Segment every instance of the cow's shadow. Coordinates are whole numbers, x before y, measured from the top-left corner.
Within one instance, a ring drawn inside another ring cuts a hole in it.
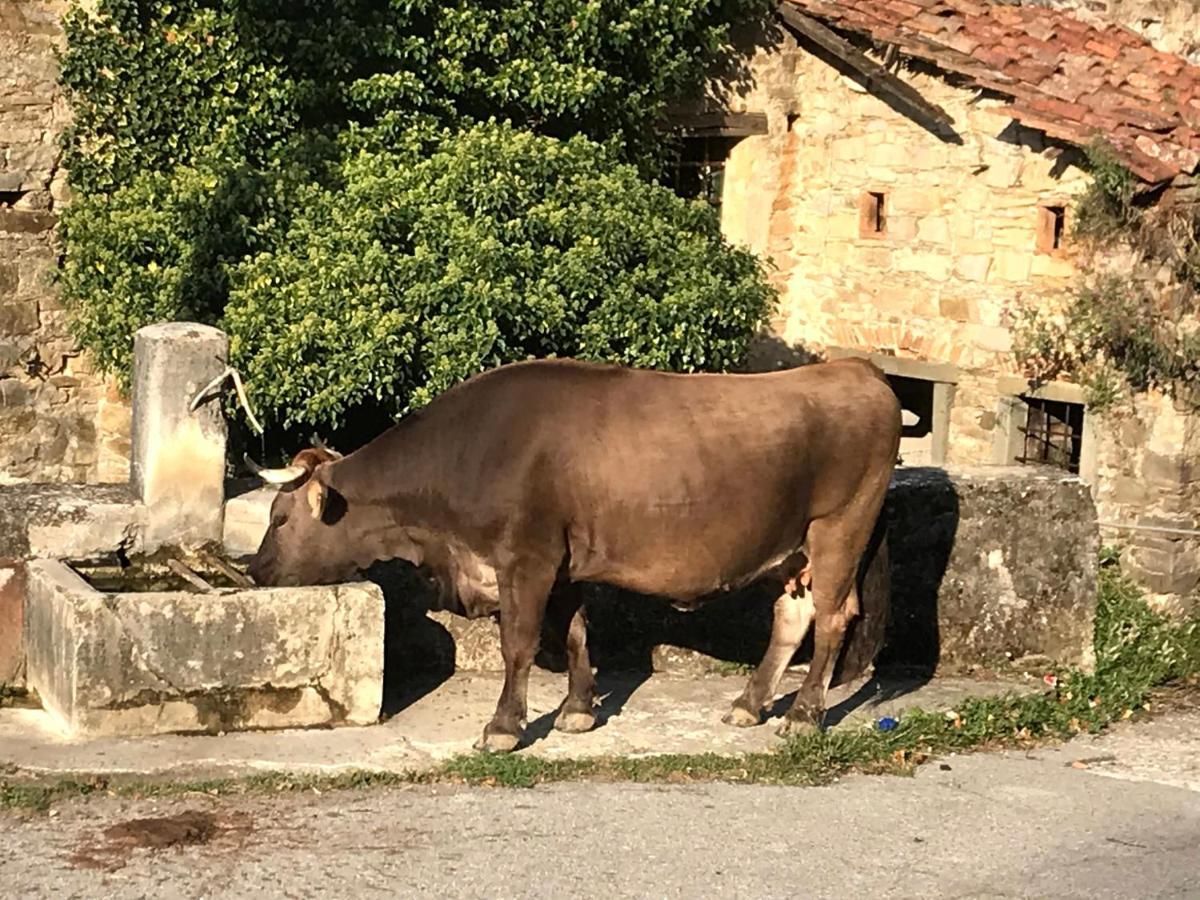
[[[627,702],[656,670],[675,667],[684,673],[704,668],[744,677],[760,661],[769,641],[776,588],[767,583],[716,597],[694,612],[677,611],[668,600],[632,594],[599,585],[585,585],[589,648],[601,699],[597,712],[597,728],[620,715]],[[888,564],[891,600],[882,645],[871,677],[829,712],[827,722],[833,725],[866,704],[892,699],[915,690],[932,677],[940,654],[937,600],[957,531],[959,511],[957,494],[949,477],[939,469],[910,470],[892,490],[887,503]],[[391,563],[374,568],[367,574],[383,588],[387,601],[384,716],[391,716],[430,693],[454,674],[456,647],[451,632],[426,614],[436,605],[432,587],[408,564]],[[546,670],[565,673],[565,647],[553,635],[544,634],[536,665]],[[555,712],[529,723],[528,741],[549,734]],[[811,658],[811,633],[793,659],[800,664]],[[778,699],[770,713],[780,715],[790,706],[794,693]]]

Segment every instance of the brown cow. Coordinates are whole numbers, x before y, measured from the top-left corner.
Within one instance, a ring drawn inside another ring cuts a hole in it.
[[[400,558],[424,567],[473,615],[498,611],[506,678],[496,711],[476,747],[507,752],[519,744],[525,723],[528,674],[547,612],[566,629],[569,693],[554,724],[564,731],[585,731],[594,725],[594,684],[577,584],[594,581],[692,606],[709,596],[772,575],[791,587],[776,600],[771,642],[763,660],[724,721],[741,726],[756,725],[787,664],[815,618],[814,654],[810,671],[785,720],[784,728],[821,726],[826,693],[847,625],[860,609],[855,573],[880,511],[897,455],[901,428],[901,408],[881,372],[868,362],[845,359],[766,375],[680,375],[560,360],[511,364],[469,379],[343,459],[322,450],[306,450],[285,470],[257,470],[268,480],[287,485],[274,501],[270,524],[249,571],[261,585],[327,583],[347,580],[377,560]]]

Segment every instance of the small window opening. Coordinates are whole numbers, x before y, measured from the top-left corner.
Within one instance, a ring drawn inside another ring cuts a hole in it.
[[[721,136],[692,136],[682,138],[665,174],[664,182],[677,194],[687,199],[702,198],[719,210],[722,200],[725,170],[732,148],[742,138]]]
[[[877,238],[886,236],[887,219],[886,196],[885,192],[869,191],[864,193],[860,199],[860,237]]]
[[[1042,252],[1052,252],[1062,249],[1065,239],[1066,211],[1064,206],[1040,206],[1038,212],[1039,216],[1038,229],[1038,250]]]
[[[1027,419],[1025,427],[1020,429],[1024,436],[1024,453],[1016,458],[1022,464],[1038,464],[1054,466],[1075,474],[1079,474],[1083,431],[1084,408],[1082,404],[1021,397],[1027,408]]]
[[[931,465],[937,462],[934,458],[934,395],[935,383],[924,379],[894,375],[887,375],[888,380],[903,409],[916,415],[918,419],[917,424],[904,427],[901,434],[900,457],[905,465]]]

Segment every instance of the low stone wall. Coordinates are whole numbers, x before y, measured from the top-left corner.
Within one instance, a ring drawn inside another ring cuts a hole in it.
[[[887,504],[892,562],[893,614],[882,662],[935,667],[944,672],[1045,662],[1090,667],[1093,662],[1093,640],[1099,543],[1095,508],[1088,488],[1078,479],[1051,469],[981,467],[952,470],[928,468],[900,469],[894,478]]]
[[[1049,469],[987,467],[953,470],[923,468],[897,469],[887,503],[893,610],[878,666],[954,673],[1018,667],[1037,671],[1050,664],[1088,666],[1092,664],[1098,546],[1096,515],[1088,489],[1079,480]],[[715,599],[695,613],[678,612],[667,601],[599,588],[589,588],[587,607],[592,661],[601,668],[697,670],[758,663],[769,639],[774,591],[756,587]],[[389,663],[397,669],[486,670],[502,669],[497,626],[493,620],[468,620],[444,611],[425,613],[432,598],[412,572],[385,569],[376,575],[389,598]],[[550,668],[562,667],[562,647],[546,644],[539,663]],[[798,662],[811,654],[811,636],[799,650]]]

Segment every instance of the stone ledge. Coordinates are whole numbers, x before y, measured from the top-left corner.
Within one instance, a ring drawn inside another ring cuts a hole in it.
[[[225,505],[223,532],[223,543],[228,553],[235,557],[250,555],[258,550],[269,523],[271,506],[278,491],[277,487],[262,487],[228,499]]]
[[[373,723],[379,718],[383,683],[383,603],[378,587],[356,583],[331,587],[225,590],[203,596],[187,592],[103,594],[93,589],[68,566],[54,559],[29,562],[24,632],[28,683],[58,722],[71,736],[200,732]]]
[[[125,485],[88,486],[61,484],[0,485],[0,560],[15,560],[45,557],[55,558],[66,557],[80,558],[110,553],[121,547],[130,552],[141,549],[145,517],[145,511]]]

